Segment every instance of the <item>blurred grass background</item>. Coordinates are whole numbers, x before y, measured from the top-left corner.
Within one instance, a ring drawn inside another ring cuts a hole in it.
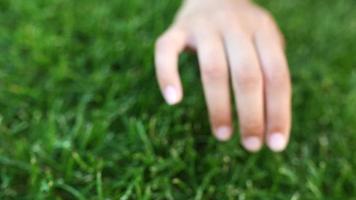
[[[219,143],[211,136],[195,58],[191,55],[183,55],[181,61],[181,72],[184,82],[186,96],[183,103],[173,108],[164,104],[155,80],[152,51],[155,39],[170,23],[181,1],[100,0],[0,0],[0,199],[197,199],[289,199],[293,200],[320,199],[356,199],[356,11],[355,0],[294,1],[272,0],[260,0],[259,3],[271,11],[285,34],[288,45],[287,51],[294,85],[293,114],[293,128],[291,142],[286,152],[275,155],[266,149],[257,154],[248,154],[240,147],[238,133],[229,143]]]

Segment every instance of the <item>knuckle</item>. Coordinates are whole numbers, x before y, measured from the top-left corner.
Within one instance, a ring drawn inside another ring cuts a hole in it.
[[[246,27],[241,20],[230,20],[233,19],[239,19],[236,17],[236,13],[226,12],[227,13],[220,14],[218,18],[217,19],[220,26],[223,30],[231,33],[241,35],[245,34],[248,35]]]
[[[196,17],[193,18],[195,19],[186,19],[187,21],[189,20],[189,22],[192,27],[198,27],[200,28],[205,27],[210,25],[210,21],[205,18],[200,16],[196,16]]]
[[[264,130],[264,127],[262,123],[254,122],[250,121],[252,122],[247,122],[242,124],[241,127],[242,128],[242,132],[247,135],[259,135],[263,134]]]
[[[197,17],[192,23],[193,25],[201,27],[206,27],[210,25],[211,23],[210,21],[203,17]]]
[[[223,21],[232,21],[234,20],[230,20],[236,18],[236,12],[235,12],[231,9],[225,9],[220,11],[219,11],[215,13],[218,18],[219,19]]]
[[[212,26],[212,25],[211,21],[208,20],[202,17],[197,17],[194,19],[186,19],[189,20],[189,29],[193,31],[194,32],[203,32],[200,30],[204,30],[208,31]]]
[[[237,72],[236,77],[236,82],[240,88],[249,90],[250,89],[256,88],[262,86],[262,78],[260,74],[256,72],[248,71],[247,70],[245,71]]]
[[[231,123],[231,113],[230,109],[227,109],[230,107],[224,108],[211,108],[210,106],[209,111],[209,117],[212,124],[216,127],[223,124],[226,125],[232,124]]]
[[[287,71],[282,68],[280,68],[278,69],[271,70],[268,72],[266,72],[265,77],[265,81],[267,85],[274,87],[289,87],[289,81],[290,83],[289,76],[289,75]]]
[[[259,18],[261,25],[264,25],[268,26],[273,25],[275,20],[274,19],[274,18],[269,12],[265,11],[261,11],[259,17]]]
[[[164,50],[169,48],[170,44],[170,43],[169,39],[165,36],[164,35],[160,37],[156,40],[155,47],[157,51],[164,51]]]
[[[223,65],[216,61],[209,61],[211,62],[202,63],[202,72],[203,76],[204,76],[209,79],[214,79],[221,78],[226,76],[226,71],[223,66]]]
[[[260,20],[260,29],[264,31],[272,32],[276,37],[277,39],[278,37],[279,42],[284,49],[285,45],[285,39],[274,19],[272,15],[270,13],[266,12],[263,14]]]
[[[267,131],[267,133],[274,133],[278,132],[281,133],[285,133],[289,131],[285,131],[289,129],[288,126],[290,125],[287,125],[287,128],[286,125],[280,125],[283,124],[288,124],[288,123],[287,120],[283,119],[282,120],[279,124],[272,124],[268,126],[270,126]]]
[[[259,26],[261,30],[269,31],[272,30],[273,32],[277,32],[279,31],[277,25],[273,16],[268,12],[264,11],[259,17]]]
[[[248,33],[248,32],[245,27],[240,23],[242,22],[235,21],[231,22],[229,21],[225,23],[224,26],[226,30],[227,31],[233,34],[235,34],[240,37],[243,38],[247,38],[249,34]]]

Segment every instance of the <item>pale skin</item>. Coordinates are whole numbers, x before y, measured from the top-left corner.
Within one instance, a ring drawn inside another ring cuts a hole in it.
[[[229,140],[233,133],[232,105],[231,96],[235,98],[241,136],[241,142],[244,148],[251,152],[258,152],[265,143],[273,151],[278,152],[283,151],[288,143],[291,125],[291,84],[287,61],[284,51],[284,41],[276,23],[269,13],[249,0],[185,0],[170,28],[157,39],[155,50],[155,62],[158,81],[163,95],[167,103],[171,105],[179,103],[183,97],[183,92],[178,69],[178,57],[183,50],[188,48],[196,51],[198,57],[204,93],[208,110],[212,132],[218,140],[223,141]],[[231,86],[233,94],[229,94]]]

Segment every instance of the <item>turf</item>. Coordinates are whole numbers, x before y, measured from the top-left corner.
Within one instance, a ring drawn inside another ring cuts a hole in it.
[[[180,62],[185,91],[185,99],[179,106],[171,107],[164,104],[155,79],[153,64],[153,44],[155,39],[171,22],[180,1],[100,0],[0,0],[0,199],[155,199],[284,199],[298,200],[333,199],[356,199],[356,20],[356,2],[352,0],[297,1],[263,0],[258,2],[270,10],[277,20],[286,36],[287,50],[293,82],[293,126],[291,142],[285,153],[275,154],[266,149],[257,154],[249,154],[241,148],[237,131],[232,141],[220,144],[211,136],[195,56],[184,54]]]

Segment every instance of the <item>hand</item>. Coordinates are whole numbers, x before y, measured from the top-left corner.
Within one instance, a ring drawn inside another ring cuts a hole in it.
[[[181,101],[183,93],[177,65],[180,52],[186,48],[190,48],[196,51],[198,56],[205,97],[209,112],[211,127],[216,138],[223,141],[228,140],[232,134],[231,106],[229,88],[229,78],[231,78],[232,85],[235,96],[242,138],[242,144],[247,150],[254,152],[259,151],[265,141],[271,150],[278,152],[284,150],[288,142],[291,123],[291,85],[287,61],[284,52],[284,46],[282,37],[273,19],[266,11],[247,0],[186,0],[171,27],[157,40],[155,54],[156,71],[160,87],[167,103],[172,105]]]

